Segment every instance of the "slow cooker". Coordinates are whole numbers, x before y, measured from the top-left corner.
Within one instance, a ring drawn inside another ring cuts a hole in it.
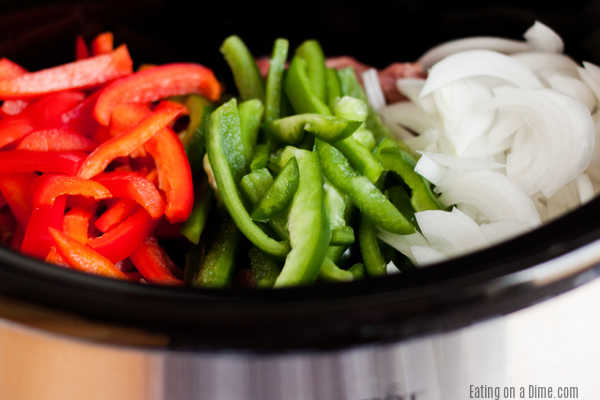
[[[596,362],[600,357],[600,321],[595,314],[600,294],[600,199],[595,200],[537,229],[498,245],[408,273],[351,283],[275,290],[164,288],[106,279],[52,266],[5,249],[0,250],[0,399],[335,399],[380,400],[597,398],[600,394]],[[293,44],[310,37],[319,39],[328,55],[351,55],[378,68],[394,61],[412,61],[432,45],[454,38],[476,35],[518,36],[538,18],[564,36],[567,55],[599,63],[600,2],[539,3],[497,2],[476,5],[453,2],[441,6],[422,2],[366,3],[357,6],[329,3],[288,2],[270,6],[253,3],[197,4],[153,0],[120,2],[46,3],[30,1],[2,5],[0,53],[34,70],[71,59],[74,35],[91,36],[109,29],[118,41],[127,43],[136,62],[194,61],[211,66],[230,88],[233,84],[217,47],[228,34],[237,33],[258,53],[268,54],[274,37],[288,37]]]

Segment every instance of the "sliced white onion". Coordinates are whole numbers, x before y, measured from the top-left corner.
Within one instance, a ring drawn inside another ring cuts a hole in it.
[[[480,106],[489,102],[492,96],[491,91],[485,86],[480,83],[468,79],[464,79],[449,83],[435,91],[433,95],[444,129],[444,133],[452,144],[457,154],[463,154],[466,148],[478,137],[484,134],[490,127],[494,119],[495,110]]]
[[[531,50],[531,45],[525,42],[521,41],[498,37],[478,36],[453,40],[443,43],[432,48],[420,57],[418,61],[423,67],[426,70],[439,61],[450,55],[469,50],[489,50],[509,54],[518,52]]]
[[[584,83],[591,89],[594,94],[596,98],[596,103],[600,105],[600,74],[598,74],[598,67],[593,64],[588,62],[584,62],[584,68],[578,67],[577,70],[579,76]]]
[[[569,211],[579,205],[580,205],[580,200],[575,179],[559,189],[551,197],[546,199],[546,204],[547,218],[550,219],[557,217]]]
[[[480,248],[486,245],[487,243],[477,223],[458,209],[454,208],[451,212],[439,210],[428,210],[415,213],[416,220],[424,236],[432,247],[441,252],[450,255],[457,255]]]
[[[425,79],[411,78],[403,78],[396,81],[397,89],[413,103],[417,105],[427,112],[427,113],[434,114],[437,112],[432,96],[426,96],[422,98],[420,97],[420,93],[425,83]]]
[[[530,70],[537,73],[538,71],[550,70],[565,74],[572,76],[577,76],[577,70],[578,64],[571,58],[563,54],[540,52],[524,52],[509,56],[528,68]]]
[[[384,95],[382,90],[377,71],[372,68],[370,68],[362,74],[363,82],[366,94],[369,102],[372,107],[377,111],[386,106],[386,104]]]
[[[533,47],[538,50],[542,51],[560,53],[564,50],[564,43],[560,36],[553,30],[546,25],[536,20],[535,22],[524,34],[525,40]]]
[[[510,238],[522,233],[532,227],[517,221],[505,220],[481,225],[479,227],[490,244],[496,243]]]
[[[441,261],[447,258],[447,256],[439,251],[430,246],[411,246],[411,252],[413,255],[415,263],[418,267],[421,267]]]
[[[447,172],[447,168],[442,167],[439,163],[431,159],[428,155],[428,153],[424,153],[419,159],[414,169],[416,172],[432,183],[437,185],[441,181],[442,181]]]
[[[518,87],[529,88],[540,88],[542,85],[538,78],[526,67],[521,63],[513,58],[493,51],[485,50],[471,50],[452,55],[444,59],[432,67],[425,85],[420,94],[421,98],[450,83],[464,78],[482,76],[489,76],[502,79]]]
[[[442,153],[422,152],[422,156],[427,158],[443,167],[453,170],[462,171],[490,169],[501,169],[506,166],[497,162],[490,158],[478,158],[460,157]]]
[[[506,220],[518,221],[529,226],[534,226],[540,223],[540,218],[532,201],[523,191],[502,173],[485,170],[456,173],[450,173],[438,184],[438,188],[442,193],[441,200],[446,204],[464,204],[475,208],[480,216],[482,222],[496,222]]]
[[[587,202],[594,197],[594,189],[591,181],[589,177],[585,174],[580,174],[576,179],[576,185],[579,197],[580,203],[582,204]]]
[[[513,142],[512,150],[507,159],[507,170],[508,176],[521,184],[529,195],[540,191],[547,197],[551,196],[556,190],[570,181],[585,170],[590,161],[595,142],[594,126],[588,109],[581,103],[550,89],[539,89],[533,90],[505,87],[494,89],[495,97],[492,103],[501,109],[508,108],[519,112],[527,126],[520,129]]]
[[[411,246],[427,246],[429,245],[423,236],[418,231],[412,234],[406,235],[401,235],[384,231],[378,231],[378,238],[398,251],[408,257],[411,261],[415,261],[414,257],[411,251]]]
[[[399,268],[395,265],[393,261],[389,261],[386,265],[386,275],[397,274],[401,272]]]
[[[391,125],[399,125],[407,128],[417,133],[421,134],[430,129],[439,127],[438,126],[437,118],[434,118],[412,102],[399,102],[382,108],[379,112],[386,124]]]
[[[551,88],[572,98],[586,105],[587,108],[591,111],[596,107],[596,99],[592,90],[585,84],[578,79],[568,76],[556,74],[552,74],[545,78]]]
[[[440,130],[435,128],[427,130],[420,135],[405,139],[405,143],[412,149],[416,151],[437,151],[438,147],[437,143],[440,137]]]

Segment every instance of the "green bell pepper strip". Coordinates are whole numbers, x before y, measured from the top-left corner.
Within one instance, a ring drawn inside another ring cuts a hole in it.
[[[359,227],[359,244],[361,253],[366,271],[369,276],[382,276],[386,274],[386,262],[382,254],[377,237],[377,232],[375,226],[366,215],[361,215]]]
[[[207,181],[203,181],[199,186],[199,188],[196,192],[195,198],[196,200],[191,214],[181,228],[180,233],[192,243],[198,245],[201,236],[204,230],[211,209],[213,197],[212,191],[208,187]]]
[[[390,186],[386,191],[386,195],[390,200],[403,215],[407,216],[408,220],[416,227],[418,226],[415,215],[415,211],[412,205],[410,196],[402,186]]]
[[[337,266],[330,258],[326,257],[323,262],[320,269],[319,274],[319,279],[328,282],[349,282],[354,280],[354,276],[351,271],[342,269]]]
[[[296,54],[293,58],[284,80],[284,89],[288,99],[296,113],[313,113],[325,115],[331,115],[329,108],[313,91],[307,72],[307,62]]]
[[[351,137],[350,137],[334,143],[335,147],[339,149],[350,162],[358,171],[369,179],[373,183],[377,183],[385,169],[381,164],[372,154],[368,149]]]
[[[414,233],[414,227],[394,206],[376,186],[366,177],[358,174],[351,166],[347,158],[335,147],[323,141],[316,140],[315,147],[320,160],[323,171],[328,180],[332,182],[338,189],[347,194],[360,211],[365,214],[378,226],[388,231],[401,234]]]
[[[263,168],[267,167],[269,161],[270,151],[270,146],[266,143],[262,143],[264,144],[259,144],[255,146],[253,157],[250,164],[250,170],[253,171]]]
[[[246,167],[250,164],[254,151],[264,112],[264,107],[260,100],[256,99],[252,99],[240,103],[239,107],[241,143],[242,145],[242,151],[244,158],[244,167]]]
[[[244,176],[240,181],[240,187],[242,191],[251,204],[255,204],[259,202],[271,186],[274,180],[269,170],[265,168],[261,168],[251,172]]]
[[[297,49],[295,55],[300,57],[305,60],[307,67],[307,74],[313,93],[323,102],[327,102],[327,89],[326,72],[325,57],[322,49],[319,43],[315,40],[305,40]]]
[[[283,75],[289,47],[289,42],[285,39],[280,38],[275,41],[270,61],[266,84],[265,105],[265,121],[271,121],[281,117],[282,89]]]
[[[248,255],[250,262],[250,266],[253,276],[255,284],[257,288],[272,288],[277,278],[281,271],[281,265],[276,259],[261,251],[254,246],[249,250]]]
[[[326,74],[327,90],[327,96],[328,100],[327,103],[331,109],[333,108],[337,100],[342,97],[341,87],[337,72],[334,68],[327,68]]]
[[[265,222],[275,215],[283,211],[290,203],[297,189],[299,181],[299,175],[298,164],[295,158],[292,157],[287,163],[263,196],[250,216],[256,221]]]
[[[351,226],[342,226],[344,227],[339,227],[332,230],[332,235],[330,243],[332,245],[350,245],[354,243],[355,239],[354,231]]]
[[[350,162],[359,172],[367,177],[372,183],[377,183],[381,175],[384,171],[383,167],[377,159],[372,155],[370,150],[357,141],[352,137],[348,137],[333,144],[348,158]],[[367,109],[367,103],[357,98],[348,96],[344,96],[337,101],[333,109],[334,115],[343,118],[356,121],[361,125],[366,120],[368,112]]]
[[[371,152],[375,148],[376,144],[375,139],[373,133],[369,130],[365,128],[359,128],[352,134],[351,138]]]
[[[312,283],[317,277],[325,257],[330,237],[330,232],[324,205],[323,182],[317,154],[306,150],[296,149],[293,154],[297,161],[299,172],[299,183],[291,205],[288,217],[288,228],[290,236],[291,250],[287,256],[282,270],[275,283],[275,287],[291,286]]]
[[[190,95],[185,102],[190,114],[190,122],[183,134],[182,141],[193,173],[197,173],[202,170],[202,160],[205,153],[205,144],[207,127],[210,114],[215,107],[209,101],[202,97],[197,95]]]
[[[311,113],[304,113],[278,119],[267,123],[265,128],[277,141],[289,144],[297,144],[301,142],[304,136],[305,131],[313,134],[320,139],[330,142],[344,139],[350,136],[362,123],[358,121],[352,121],[328,115],[322,115]]]
[[[254,58],[245,44],[238,36],[233,35],[226,38],[220,49],[232,71],[235,82],[242,100],[257,99],[264,101],[265,93],[264,82]]]
[[[191,269],[191,285],[195,287],[223,288],[230,286],[233,275],[235,257],[240,243],[241,235],[235,224],[229,218],[225,218],[220,224],[218,231],[206,250],[204,257],[198,257],[201,255],[199,251],[193,251],[188,254],[186,269]]]
[[[399,176],[411,190],[410,202],[415,211],[442,209],[436,197],[431,191],[428,182],[421,176],[414,171],[415,162],[410,155],[398,148],[385,148],[377,152],[377,156],[386,170],[391,171]]]
[[[368,104],[368,99],[361,85],[360,84],[354,71],[351,67],[337,70],[341,86],[343,95],[357,98]],[[367,118],[365,122],[366,126],[373,134],[377,142],[384,138],[392,138],[394,136],[388,127],[383,122],[381,118],[373,108],[369,104]],[[399,146],[404,150],[412,154],[412,150],[402,141],[398,141]]]
[[[364,279],[365,275],[365,268],[363,264],[361,263],[356,263],[348,270],[353,274],[354,280],[359,280]]]
[[[240,127],[239,116],[235,99],[232,99],[215,110],[211,115],[207,140],[207,148],[208,156],[221,199],[238,228],[255,246],[271,255],[282,257],[288,253],[289,247],[287,243],[277,241],[269,236],[252,220],[245,207],[239,193],[235,182],[234,171],[228,158],[237,151],[236,144],[231,137],[240,133]],[[234,162],[238,157],[234,157]]]

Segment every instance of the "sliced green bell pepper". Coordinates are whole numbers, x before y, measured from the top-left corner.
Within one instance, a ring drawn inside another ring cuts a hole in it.
[[[299,182],[299,176],[298,163],[293,156],[287,163],[275,179],[273,183],[262,197],[250,216],[256,221],[265,222],[275,215],[283,211],[291,201],[297,189]]]
[[[304,136],[305,131],[313,134],[321,139],[329,142],[341,140],[350,136],[362,123],[358,121],[353,121],[327,115],[322,115],[311,113],[303,113],[271,121],[266,124],[266,129],[277,141],[289,144],[297,144],[301,142]]]
[[[245,44],[238,36],[233,35],[226,38],[220,49],[232,71],[235,82],[242,100],[257,99],[264,101],[265,93],[264,82],[254,58]]]

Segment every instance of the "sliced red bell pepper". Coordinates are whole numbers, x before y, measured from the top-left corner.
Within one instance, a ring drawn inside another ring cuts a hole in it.
[[[69,267],[69,265],[66,261],[60,254],[57,249],[56,246],[51,246],[51,248],[48,254],[45,259],[45,262],[59,266],[68,267]]]
[[[156,238],[149,236],[143,241],[142,245],[131,254],[130,258],[133,263],[145,280],[151,283],[178,286],[183,285],[183,281],[175,277],[171,271],[177,267],[160,246]]]
[[[80,271],[113,278],[128,279],[128,277],[122,272],[108,259],[92,249],[63,234],[57,229],[50,228],[49,232],[58,251],[71,267]]]
[[[95,225],[98,230],[102,232],[107,232],[121,222],[135,210],[137,209],[137,204],[133,201],[126,199],[120,199],[112,205],[95,221]]]
[[[159,184],[160,189],[164,191],[167,200],[167,204],[165,214],[167,218],[171,223],[182,222],[186,220],[189,216],[193,207],[194,199],[194,193],[191,169],[183,145],[177,136],[169,127],[158,132],[145,146],[146,150],[151,154],[157,167]]]
[[[100,126],[93,116],[93,110],[98,97],[100,93],[99,89],[70,110],[64,113],[62,117],[63,127],[83,134],[91,138],[96,135],[97,130]]]
[[[13,215],[23,230],[27,225],[33,209],[33,188],[36,175],[32,173],[17,173],[15,174],[4,174],[0,175],[0,192],[7,203]]]
[[[124,45],[109,54],[101,55],[51,68],[29,73],[10,79],[0,80],[0,99],[23,99],[66,90],[92,87],[132,73],[132,61],[126,46]]]
[[[86,244],[88,240],[88,234],[90,221],[94,214],[94,208],[90,207],[74,207],[65,214],[63,222],[63,231],[65,234],[83,244]]]
[[[19,76],[24,74],[28,72],[26,69],[10,60],[6,58],[2,58],[0,61],[0,80],[11,79]]]
[[[66,199],[65,196],[61,196],[51,205],[43,205],[35,206],[29,220],[21,247],[21,252],[40,259],[45,259],[49,252],[53,242],[48,230],[49,228],[62,229]]]
[[[84,93],[71,91],[47,95],[29,105],[23,113],[14,116],[0,121],[0,148],[1,148],[23,137],[29,133],[37,129],[44,129],[55,128],[63,125],[63,114],[68,111],[83,101],[85,97]]]
[[[0,151],[0,173],[14,173],[31,172],[56,173],[75,176],[87,154],[76,151],[50,152],[38,151],[18,150]]]
[[[77,35],[75,45],[75,59],[77,60],[81,60],[85,59],[89,57],[89,51],[87,45],[85,41],[81,35]]]
[[[152,111],[149,105],[145,103],[124,103],[116,106],[113,111],[111,116],[109,128],[111,136],[119,136],[129,131],[140,123],[142,120],[150,115]]]
[[[155,111],[146,118],[134,128],[125,134],[110,139],[98,146],[86,159],[78,172],[78,176],[88,179],[93,177],[104,171],[111,161],[118,157],[123,157],[131,154],[134,150],[143,145],[158,132],[187,110],[185,107],[177,103],[166,101],[160,104]]]
[[[88,152],[93,150],[97,145],[92,139],[70,130],[57,128],[59,129],[51,129],[34,131],[21,140],[16,149],[35,151],[83,151]]]
[[[61,175],[45,174],[37,178],[34,190],[34,205],[53,205],[56,199],[68,195],[78,195],[93,198],[97,200],[107,199],[112,197],[111,191],[98,182],[77,177]]]
[[[150,233],[154,227],[154,222],[148,213],[144,209],[140,208],[118,225],[101,236],[89,240],[88,245],[113,262],[117,262],[126,258],[135,250]]]
[[[110,32],[105,32],[96,36],[93,40],[91,44],[92,54],[96,56],[97,55],[105,54],[110,53],[113,49],[114,35]]]
[[[156,219],[162,216],[165,210],[165,203],[160,193],[154,184],[142,176],[134,172],[126,172],[116,171],[98,175],[93,179],[105,187],[112,193],[113,197],[130,199],[136,202],[150,214],[152,218]]]
[[[109,124],[111,115],[116,105],[124,103],[148,103],[172,96],[193,93],[198,93],[214,101],[219,99],[222,88],[211,70],[199,64],[185,63],[174,63],[139,71],[132,75],[109,84],[102,92],[95,107],[94,114],[97,121],[104,126]]]

